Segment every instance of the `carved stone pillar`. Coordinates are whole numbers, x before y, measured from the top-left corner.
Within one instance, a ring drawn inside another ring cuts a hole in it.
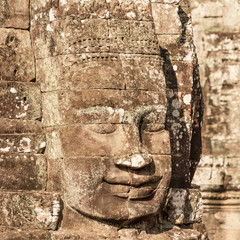
[[[201,83],[203,88],[204,101],[205,105],[205,113],[203,125],[203,155],[195,176],[194,182],[200,185],[203,192],[204,220],[207,227],[210,239],[238,239],[240,235],[240,214],[239,210],[240,202],[240,176],[239,172],[240,164],[240,133],[239,107],[240,99],[239,95],[240,87],[239,82],[240,66],[239,62],[240,30],[239,26],[240,6],[239,1],[219,1],[199,1],[195,0],[191,2],[195,43],[197,47],[200,66]]]

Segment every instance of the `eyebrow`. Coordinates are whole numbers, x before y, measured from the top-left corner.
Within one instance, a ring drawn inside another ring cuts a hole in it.
[[[166,114],[167,108],[166,106],[160,105],[150,105],[148,106],[139,106],[132,110],[125,110],[122,108],[115,108],[108,106],[98,106],[81,109],[78,109],[77,111],[77,115],[79,116],[82,114],[87,114],[92,115],[90,114],[109,115],[120,115],[121,118],[122,116],[123,123],[125,119],[132,120],[135,122],[139,121],[141,117],[149,113],[154,111],[159,112],[163,112],[161,113]]]

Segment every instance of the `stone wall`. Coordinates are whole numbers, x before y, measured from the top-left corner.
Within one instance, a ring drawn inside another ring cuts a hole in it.
[[[240,2],[237,0],[226,1],[228,0],[193,0],[191,2],[194,34],[194,38],[197,49],[200,69],[201,82],[204,96],[205,112],[203,128],[203,153],[201,161],[196,173],[194,181],[201,186],[203,191],[204,205],[205,212],[204,216],[209,235],[211,240],[220,239],[239,239],[240,233],[240,173],[240,117],[239,119],[240,90]]]
[[[0,223],[0,231],[1,239],[47,239],[48,232],[45,230],[56,229],[60,208],[60,200],[57,193],[50,192],[45,192],[47,185],[47,163],[44,153],[46,145],[46,140],[41,121],[42,117],[42,113],[41,94],[39,85],[36,81],[36,76],[35,59],[30,36],[29,7],[29,0],[14,1],[4,0],[0,2],[0,214],[1,218]],[[17,229],[25,230],[22,235]]]

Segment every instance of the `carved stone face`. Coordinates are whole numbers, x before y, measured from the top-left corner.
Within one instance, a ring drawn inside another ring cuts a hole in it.
[[[48,189],[56,191],[63,190],[64,200],[69,207],[95,219],[101,219],[127,222],[160,212],[171,178],[171,187],[185,187],[190,184],[193,171],[200,155],[201,149],[198,144],[191,144],[191,138],[198,143],[201,135],[201,113],[196,112],[200,107],[198,81],[192,77],[197,74],[192,61],[194,57],[191,36],[190,25],[186,22],[189,18],[175,0],[173,5],[147,0],[118,0],[46,1],[31,0],[31,33],[36,59],[36,79],[41,84],[43,123],[47,136],[46,156],[48,160]],[[160,56],[160,45],[164,50],[161,54],[165,58],[163,75],[163,64]],[[63,171],[64,179],[58,170]]]
[[[165,130],[166,104],[166,91],[159,57],[153,56],[154,64],[151,58],[143,59],[139,56],[132,55],[129,61],[121,60],[121,68],[112,62],[90,61],[69,73],[69,82],[79,82],[79,78],[87,78],[89,82],[96,83],[101,82],[103,88],[91,89],[66,90],[60,93],[59,104],[66,117],[67,124],[59,128],[64,158],[64,184],[65,200],[70,207],[89,216],[106,220],[122,221],[135,219],[157,213],[163,205],[170,181],[171,175],[171,168],[170,141],[169,132]],[[108,83],[121,82],[121,78],[125,84],[125,89],[103,89]],[[142,84],[141,88],[136,83],[144,79],[146,86]],[[129,81],[123,76],[133,76]],[[153,82],[148,88],[149,81]],[[151,87],[151,91],[146,90]]]

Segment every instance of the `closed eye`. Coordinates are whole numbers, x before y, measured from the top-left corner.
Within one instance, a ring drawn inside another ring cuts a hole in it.
[[[142,129],[144,132],[159,132],[165,129],[165,125],[164,124],[156,123],[146,123],[148,124],[143,124]]]
[[[116,131],[117,127],[117,125],[115,124],[97,124],[95,125],[90,127],[91,130],[97,133],[102,134],[110,134]]]

